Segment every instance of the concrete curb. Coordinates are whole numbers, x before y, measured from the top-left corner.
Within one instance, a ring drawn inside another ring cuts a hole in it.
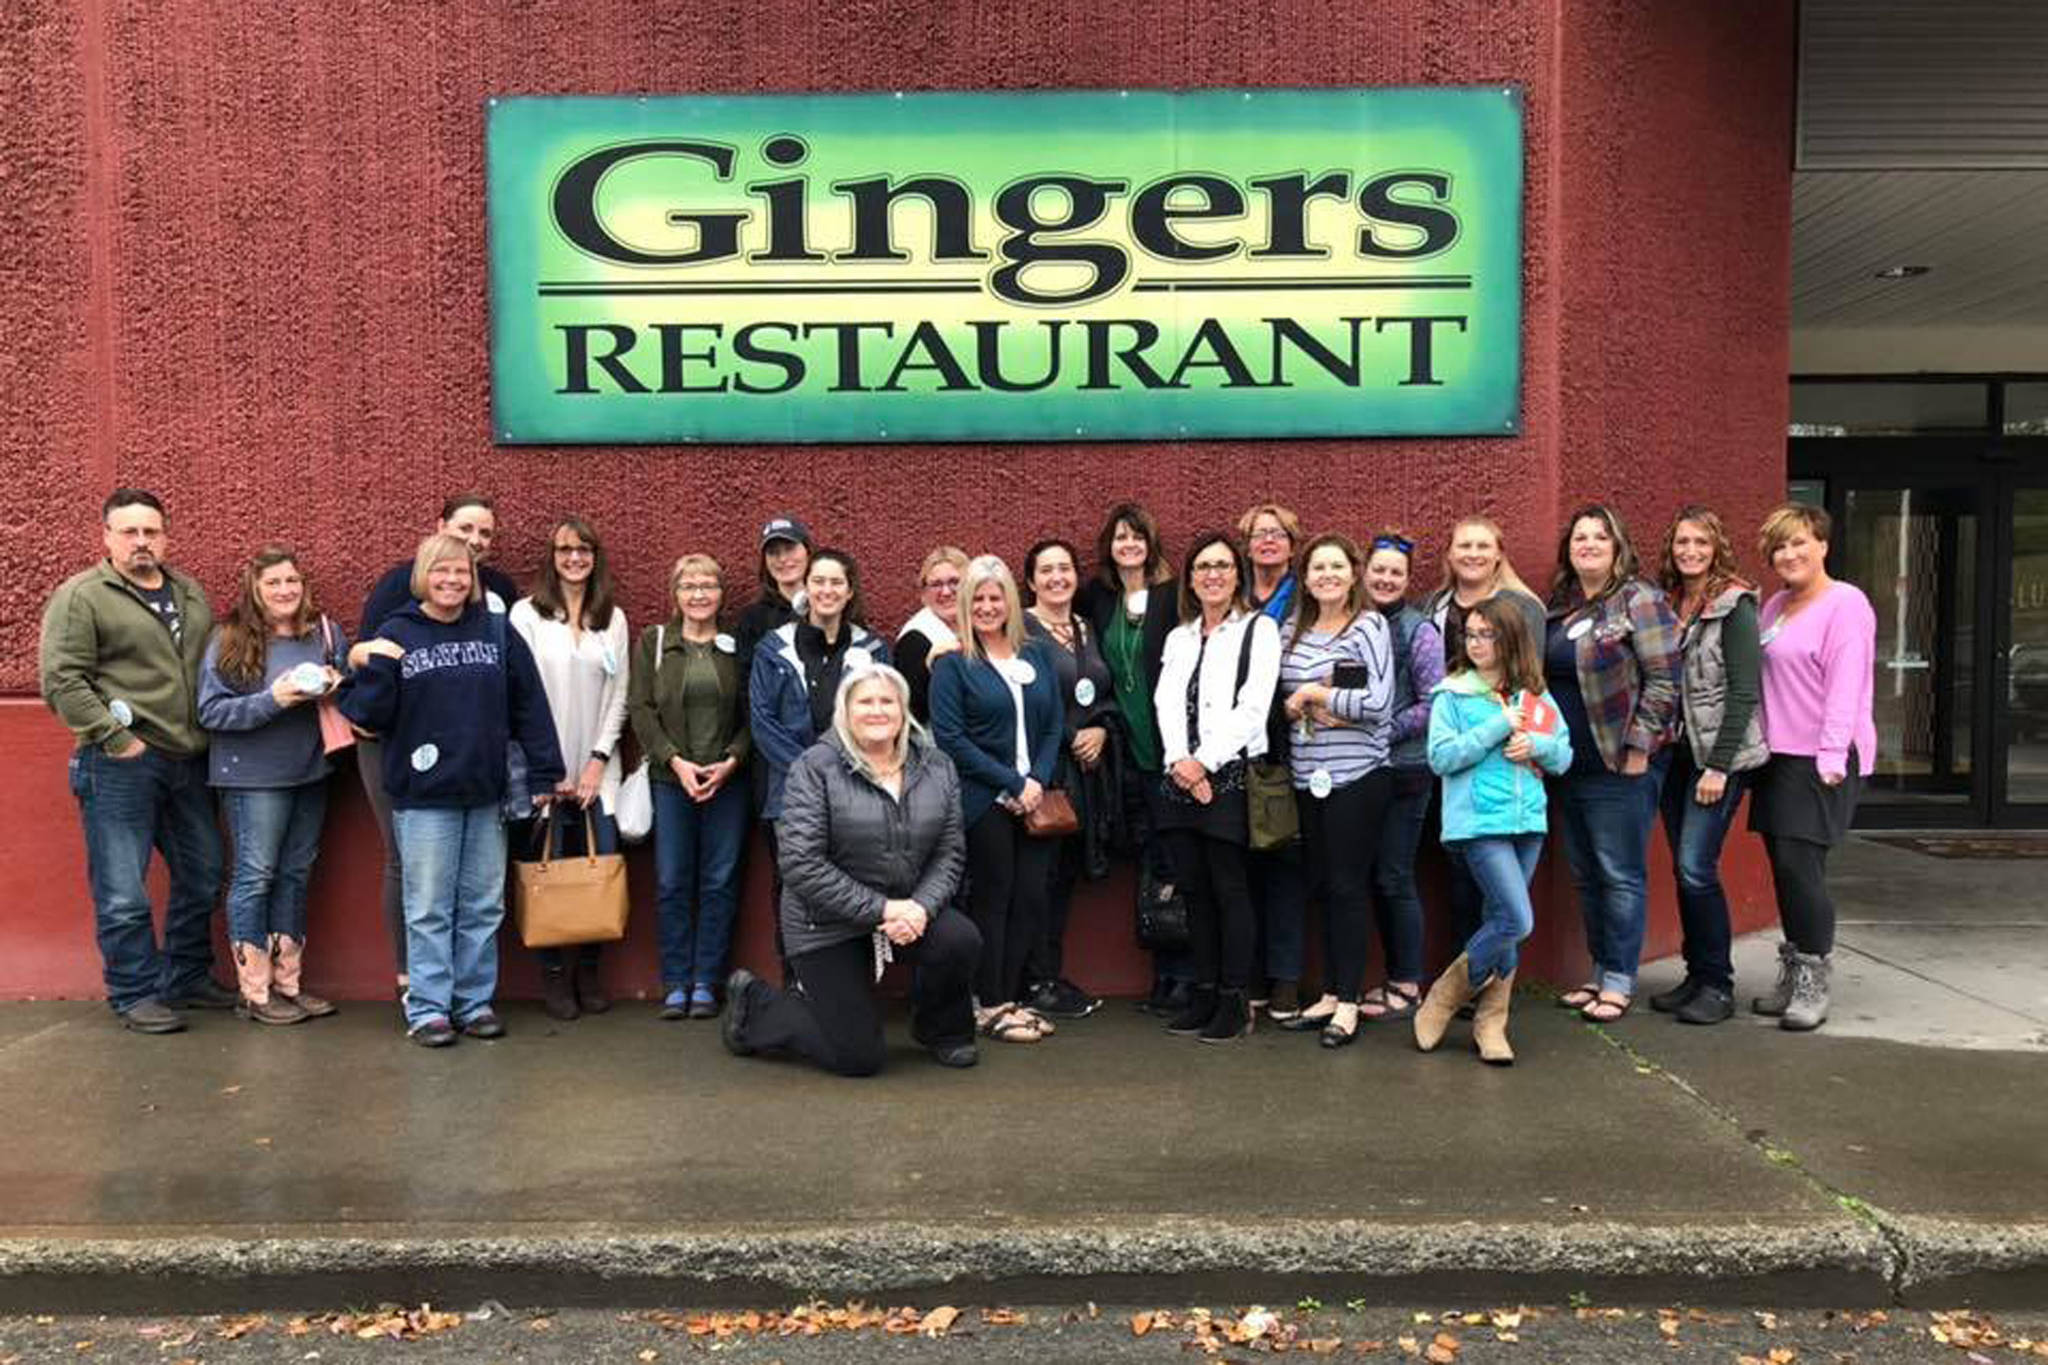
[[[1284,1288],[1376,1300],[1559,1301],[1581,1292],[1602,1303],[1700,1300],[1885,1305],[1901,1270],[1892,1244],[1862,1221],[1845,1218],[1792,1223],[1658,1225],[1297,1222],[1255,1227],[1186,1219],[1048,1227],[1000,1223],[968,1230],[899,1223],[721,1234],[539,1235],[501,1228],[445,1236],[275,1235],[275,1229],[205,1229],[143,1239],[39,1237],[0,1240],[0,1311],[61,1311],[71,1299],[100,1312],[200,1311],[197,1301],[234,1309],[390,1301],[652,1304],[763,1302],[888,1294],[895,1301],[997,1302],[1079,1300],[1187,1302]]]
[[[1886,1215],[1885,1226],[1898,1243],[1904,1262],[1898,1284],[1901,1297],[1917,1306],[1946,1307],[1961,1302],[2001,1306],[2037,1306],[2048,1299],[2048,1223],[2002,1224],[1968,1223],[1918,1215]]]

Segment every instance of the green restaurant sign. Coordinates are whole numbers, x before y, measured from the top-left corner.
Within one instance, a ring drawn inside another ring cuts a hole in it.
[[[487,146],[495,431],[505,443],[1037,440],[1514,433],[1518,423],[1522,150],[1520,90],[1468,88],[729,97],[517,97],[490,102]]]

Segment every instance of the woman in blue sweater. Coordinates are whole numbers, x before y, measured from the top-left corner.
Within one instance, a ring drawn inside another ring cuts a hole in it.
[[[930,698],[935,739],[959,772],[966,842],[968,910],[981,933],[983,948],[976,976],[977,1027],[997,1041],[1033,1043],[1054,1031],[1050,1020],[1019,1003],[1028,956],[1044,931],[1056,842],[1029,834],[1024,818],[1038,808],[1053,777],[1065,729],[1055,664],[1044,643],[1026,637],[1019,589],[1002,559],[985,554],[969,562],[960,590],[965,629],[960,649],[939,658],[932,672]]]
[[[317,701],[340,683],[349,642],[341,629],[318,611],[291,548],[267,545],[245,567],[235,605],[208,646],[200,674],[199,720],[209,732],[209,783],[218,790],[233,842],[234,860],[226,907],[231,950],[236,962],[242,1018],[283,1026],[336,1012],[332,1004],[301,989],[308,885],[324,822],[330,765],[317,715]]]
[[[1483,919],[1462,952],[1434,984],[1413,1019],[1417,1046],[1426,1052],[1437,1047],[1457,1009],[1476,997],[1472,1037],[1483,1061],[1502,1066],[1513,1062],[1506,1029],[1519,943],[1534,927],[1528,885],[1541,852],[1548,819],[1544,775],[1568,771],[1573,753],[1562,717],[1546,696],[1543,666],[1518,605],[1502,594],[1483,600],[1464,614],[1461,656],[1434,692],[1427,749],[1430,767],[1443,778],[1443,842],[1461,856],[1483,895]]]
[[[449,1046],[460,1032],[489,1040],[506,1032],[491,1006],[497,982],[497,932],[503,917],[506,839],[500,811],[506,795],[508,744],[516,742],[524,757],[532,805],[544,808],[566,773],[552,719],[532,655],[501,614],[486,609],[469,545],[452,535],[436,534],[423,541],[415,558],[412,585],[417,602],[386,620],[342,698],[345,715],[383,738],[383,777],[402,865],[410,979],[404,1002],[409,1036],[424,1047]]]

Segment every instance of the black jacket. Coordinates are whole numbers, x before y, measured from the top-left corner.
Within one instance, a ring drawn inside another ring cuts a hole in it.
[[[902,777],[902,797],[893,797],[858,770],[833,732],[802,753],[788,771],[777,828],[783,890],[779,913],[786,953],[792,958],[869,934],[879,927],[886,899],[912,898],[934,916],[950,902],[963,874],[965,855],[959,780],[951,760],[927,740],[913,738]]]

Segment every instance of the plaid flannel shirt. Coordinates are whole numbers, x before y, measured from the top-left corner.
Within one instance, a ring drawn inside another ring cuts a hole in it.
[[[1681,658],[1678,623],[1662,591],[1647,581],[1636,578],[1589,607],[1575,581],[1550,607],[1549,617],[1573,623],[1587,618],[1593,625],[1575,640],[1577,671],[1587,713],[1601,757],[1610,771],[1620,772],[1626,748],[1652,755],[1672,738],[1677,720]]]

